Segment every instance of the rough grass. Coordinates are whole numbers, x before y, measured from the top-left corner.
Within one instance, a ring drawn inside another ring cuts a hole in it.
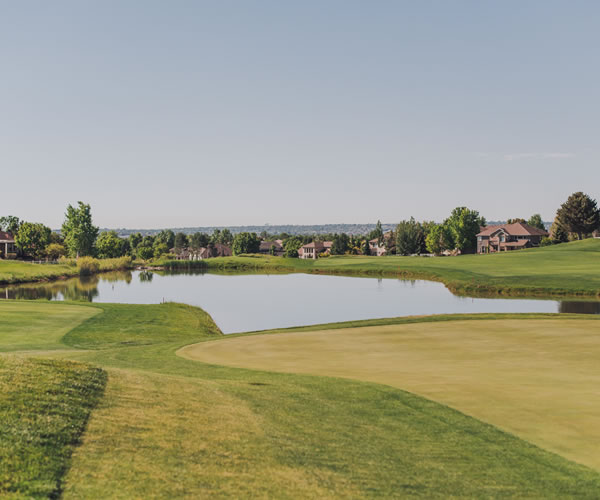
[[[450,408],[390,386],[336,378],[284,374],[211,365],[178,357],[174,353],[186,344],[221,338],[211,319],[200,310],[174,304],[143,306],[99,304],[103,311],[76,327],[64,337],[66,350],[48,352],[49,357],[61,356],[91,362],[104,368],[110,374],[105,397],[91,418],[81,447],[77,449],[65,481],[64,498],[271,497],[277,498],[474,497],[594,498],[600,488],[600,474],[533,445]]]
[[[77,269],[67,264],[34,264],[26,262],[13,260],[4,260],[0,259],[0,284],[5,284],[27,282],[54,279],[65,277],[76,276],[78,273]]]
[[[574,460],[600,470],[600,400],[594,396],[600,383],[600,340],[598,319],[566,319],[548,315],[543,319],[507,319],[497,314],[497,319],[461,321],[416,322],[394,325],[268,335],[243,336],[218,342],[206,342],[182,348],[181,356],[214,364],[291,373],[303,373],[350,378],[386,384],[413,392],[443,403],[514,433],[527,440]]]
[[[62,478],[69,465],[72,452],[85,428],[90,413],[100,398],[106,381],[106,373],[101,369],[66,361],[25,359],[6,357],[0,357],[0,498],[58,498],[63,487]]]
[[[299,259],[289,259],[267,256],[218,258],[206,261],[209,270],[287,271],[352,274],[374,274],[429,279],[443,282],[453,291],[466,294],[577,295],[599,296],[600,292],[600,239],[589,239],[555,246],[487,255],[467,255],[456,257],[403,257],[399,256],[379,257],[351,256],[334,256],[316,261]]]

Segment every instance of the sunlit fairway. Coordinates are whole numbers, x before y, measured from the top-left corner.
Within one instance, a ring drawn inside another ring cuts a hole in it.
[[[62,498],[273,498],[466,497],[595,498],[600,488],[600,473],[436,402],[388,385],[340,378],[270,372],[269,359],[263,359],[260,371],[208,364],[175,355],[184,346],[197,343],[232,345],[239,340],[225,338],[208,315],[198,308],[178,304],[142,305],[104,304],[80,305],[0,301],[0,322],[10,318],[11,330],[0,329],[0,345],[15,351],[10,359],[63,371],[75,366],[84,372],[100,366],[108,378],[101,400],[92,412],[81,442],[64,440],[59,426],[55,440],[42,451],[48,463],[57,465],[48,476],[42,492],[62,492]],[[35,491],[31,465],[39,462],[39,449],[28,447],[21,435],[46,436],[47,421],[37,416],[54,408],[71,411],[87,420],[85,401],[76,395],[92,386],[70,376],[53,389],[54,375],[28,370],[14,371],[9,367],[0,372],[0,384],[14,389],[6,406],[12,422],[27,424],[0,456],[0,470],[9,462],[22,478],[18,491]],[[27,330],[32,318],[50,316],[53,308],[79,311],[62,319],[61,338],[56,324],[48,323],[54,334],[42,337],[43,328]],[[0,434],[10,436],[16,425],[0,418]],[[57,404],[39,408],[44,394],[59,398]],[[21,497],[9,482],[1,494]],[[322,335],[343,340],[347,334],[343,330]],[[47,363],[30,360],[30,356],[54,358]],[[73,365],[56,358],[69,358],[86,363]],[[527,316],[510,316],[527,326]],[[287,339],[288,334],[268,336],[272,340]],[[414,327],[439,327],[443,323],[429,323]],[[456,340],[470,350],[467,338]],[[18,414],[11,401],[20,401]],[[47,379],[51,390],[44,391]]]
[[[600,323],[594,319],[567,320],[563,319],[497,319],[408,324],[240,337],[185,347],[178,354],[208,363],[263,370],[344,377],[386,384],[412,392],[442,403],[513,433],[544,448],[600,470]]]

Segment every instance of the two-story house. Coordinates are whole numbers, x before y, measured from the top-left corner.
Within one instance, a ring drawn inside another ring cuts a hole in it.
[[[490,226],[482,228],[481,232],[477,236],[477,253],[491,253],[503,251],[508,251],[532,247],[539,246],[541,239],[548,236],[548,232],[528,225],[520,222],[519,223]]]

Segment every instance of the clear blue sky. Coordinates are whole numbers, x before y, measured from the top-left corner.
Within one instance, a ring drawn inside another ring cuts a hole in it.
[[[467,205],[493,220],[541,213],[547,221],[572,191],[581,190],[600,198],[600,29],[600,1],[332,1],[98,1],[0,1],[0,212],[59,227],[67,204],[81,200],[91,203],[96,224],[106,227],[160,227],[278,223],[395,222],[406,217],[441,220],[457,205]]]

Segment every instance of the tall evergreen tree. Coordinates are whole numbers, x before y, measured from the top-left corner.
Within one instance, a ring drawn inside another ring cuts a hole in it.
[[[596,201],[582,192],[576,192],[569,196],[566,202],[561,205],[557,212],[557,218],[562,228],[570,233],[576,234],[580,240],[586,235],[591,233],[595,230],[600,228],[600,213],[598,209]]]

